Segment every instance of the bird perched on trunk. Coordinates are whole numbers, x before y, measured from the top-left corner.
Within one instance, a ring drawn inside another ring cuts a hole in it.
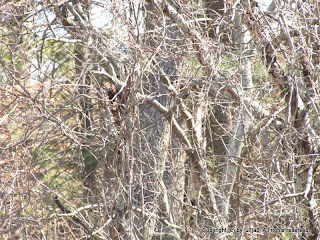
[[[113,103],[116,97],[120,97],[121,99],[120,93],[119,95],[119,90],[118,90],[115,88],[110,88],[107,93],[109,98],[110,101],[111,99],[112,103]]]

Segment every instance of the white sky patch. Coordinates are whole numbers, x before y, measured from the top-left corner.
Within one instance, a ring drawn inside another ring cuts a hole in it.
[[[114,17],[111,11],[111,4],[109,3],[104,3],[104,4],[99,6],[97,5],[92,5],[91,16],[92,25],[96,28],[99,29],[106,29],[111,27],[111,23]]]
[[[256,1],[259,5],[262,11],[266,11],[269,6],[272,2],[274,0],[256,0]]]

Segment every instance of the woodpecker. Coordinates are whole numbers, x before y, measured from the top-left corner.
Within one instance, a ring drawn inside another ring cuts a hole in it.
[[[110,101],[111,99],[113,103],[114,99],[114,98],[118,92],[117,89],[113,88],[110,88],[107,93]]]

